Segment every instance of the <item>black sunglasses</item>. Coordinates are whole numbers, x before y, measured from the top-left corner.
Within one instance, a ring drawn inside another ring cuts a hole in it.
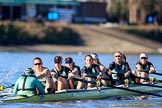
[[[53,62],[56,64],[60,64],[62,62]]]
[[[33,65],[41,65],[43,63],[36,63]]]
[[[141,57],[141,59],[148,59],[145,57]]]

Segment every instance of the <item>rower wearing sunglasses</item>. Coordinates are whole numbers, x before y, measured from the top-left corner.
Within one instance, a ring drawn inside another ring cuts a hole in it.
[[[98,65],[99,68],[103,75],[102,76],[102,83],[106,85],[111,85],[111,84],[110,80],[107,80],[108,79],[110,78],[106,75],[107,69],[102,63],[101,64],[98,56],[98,54],[94,53],[89,54],[92,56],[93,60],[93,64]],[[106,80],[104,80],[105,78]]]
[[[144,78],[148,78],[149,74],[150,73],[154,73],[155,72],[155,68],[152,63],[148,61],[148,55],[145,53],[141,53],[139,57],[139,60],[136,64],[136,71],[133,71],[133,74],[138,77],[144,77],[142,79],[136,78],[136,82],[139,82],[137,83],[141,82],[141,83],[147,80],[143,79]]]
[[[53,82],[49,69],[45,67],[43,67],[43,63],[41,58],[37,57],[36,56],[33,60],[33,69],[35,74],[38,79],[42,84],[45,89],[46,94],[47,93],[51,93],[54,92],[54,86]]]
[[[67,89],[69,88],[68,75],[71,71],[70,70],[68,67],[62,65],[62,58],[63,60],[62,56],[55,56],[54,59],[54,67],[51,71],[51,73],[53,80],[56,84],[57,85],[55,85],[57,89],[55,90],[59,90],[58,91],[60,90]]]
[[[117,84],[125,83],[124,82],[125,79],[129,79],[131,72],[131,70],[130,70],[128,62],[123,61],[122,57],[121,52],[118,52],[114,53],[114,59],[115,61],[109,64],[108,70],[108,74],[112,79],[112,85]]]

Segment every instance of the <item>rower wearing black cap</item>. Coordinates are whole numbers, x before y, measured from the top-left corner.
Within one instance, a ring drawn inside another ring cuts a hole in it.
[[[59,90],[68,89],[69,88],[68,75],[70,71],[70,69],[69,68],[62,65],[62,58],[63,60],[62,56],[55,56],[54,59],[54,67],[51,71],[51,74],[55,83],[56,83],[56,87],[57,89],[55,90]]]
[[[75,65],[75,63],[74,63],[72,58],[70,57],[66,57],[65,60],[65,66],[69,68],[70,68],[71,72],[68,74],[69,84],[71,89],[77,88],[75,89],[81,89],[83,84],[82,83],[81,81],[77,81],[72,78],[80,78],[81,76],[81,71],[79,66]]]

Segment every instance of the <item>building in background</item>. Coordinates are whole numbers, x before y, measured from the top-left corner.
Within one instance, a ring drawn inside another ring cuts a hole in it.
[[[106,2],[101,0],[103,2],[98,2],[98,0],[0,0],[0,19],[3,20],[11,20],[11,21],[15,20],[26,21],[30,20],[39,21],[65,21],[69,23],[73,22],[78,23],[101,23],[106,22]]]
[[[95,2],[87,1],[85,2],[80,2],[80,5],[78,7],[78,12],[76,16],[75,15],[75,20],[76,22],[87,23],[103,23],[107,21],[107,16],[106,9],[107,3],[105,2]]]

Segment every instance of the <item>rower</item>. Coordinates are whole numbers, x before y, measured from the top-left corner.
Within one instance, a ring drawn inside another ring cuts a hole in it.
[[[85,59],[85,65],[82,69],[82,78],[83,78],[88,81],[92,81],[96,82],[97,80],[102,79],[99,77],[103,77],[99,75],[101,75],[103,74],[98,75],[100,74],[99,73],[101,72],[102,73],[99,68],[98,65],[93,64],[93,59],[91,55],[86,55],[84,61]],[[91,88],[96,86],[90,83],[89,82],[86,86],[88,87],[86,88]]]
[[[62,65],[62,58],[63,60],[62,56],[55,56],[54,59],[54,67],[51,71],[51,73],[53,80],[56,84],[55,87],[56,85],[56,90],[57,90],[60,91],[58,90],[68,89],[69,88],[68,75],[70,71],[70,69],[69,68]]]
[[[69,68],[70,70],[70,74],[69,72],[68,77],[69,81],[70,89],[75,89],[73,88],[80,89],[81,89],[83,84],[82,83],[81,81],[74,80],[74,78],[80,78],[81,76],[81,71],[79,66],[75,65],[75,64],[72,58],[70,57],[66,57],[65,60],[65,66]]]
[[[131,70],[130,70],[128,62],[123,61],[122,57],[121,52],[116,52],[115,54],[114,52],[114,57],[115,61],[109,64],[108,72],[108,76],[109,74],[111,76],[113,81],[112,80],[112,85],[117,84],[116,80],[117,81],[119,82],[117,83],[124,83],[125,78],[126,79],[129,79],[131,72]]]
[[[35,57],[33,60],[33,69],[36,76],[43,86],[45,90],[46,93],[53,93],[54,91],[54,86],[52,78],[50,72],[48,68],[43,66],[43,63],[41,58],[39,57]]]
[[[16,95],[33,95],[39,93],[39,94],[43,94],[45,93],[44,89],[42,85],[36,77],[35,78],[34,71],[33,72],[32,68],[26,68],[24,72],[24,75],[20,76],[17,80],[14,87],[13,93]],[[38,93],[37,91],[38,89]]]
[[[92,56],[93,60],[93,64],[98,65],[98,66],[100,69],[102,73],[102,80],[101,80],[103,84],[107,85],[111,85],[111,81],[109,80],[108,79],[111,79],[106,75],[107,69],[103,64],[101,64],[99,59],[98,54],[94,53],[89,54]],[[107,79],[108,80],[105,80],[103,79]]]
[[[132,72],[134,76],[138,77],[142,77],[142,79],[138,78],[136,78],[136,82],[139,82],[137,83],[141,82],[141,83],[145,81],[147,81],[143,78],[148,78],[150,73],[155,73],[155,69],[154,65],[150,62],[148,60],[148,55],[145,53],[141,53],[139,57],[139,60],[136,64],[136,71],[134,71]]]

